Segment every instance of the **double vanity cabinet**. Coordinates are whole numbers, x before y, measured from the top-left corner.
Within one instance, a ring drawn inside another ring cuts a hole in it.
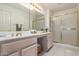
[[[43,44],[42,45],[45,51],[46,51],[52,47],[53,45],[53,41],[51,33],[49,32],[50,33],[45,33],[37,34],[26,36],[19,37],[9,38],[0,38],[0,56],[37,56],[38,55],[37,52],[38,51],[37,48],[38,44],[37,46],[38,37],[39,39],[40,37],[43,38],[42,41]],[[41,40],[42,39],[40,39],[40,40]]]

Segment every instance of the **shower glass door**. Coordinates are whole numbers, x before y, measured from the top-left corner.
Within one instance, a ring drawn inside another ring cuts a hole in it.
[[[64,43],[74,45],[76,46],[77,44],[77,32],[76,34],[77,30],[76,32],[77,28],[77,20],[76,13],[73,13],[69,14],[62,16],[62,31],[61,29],[62,33],[62,43]]]
[[[53,23],[52,21],[53,25],[51,28],[53,28],[53,32],[52,30],[54,37],[54,41],[57,42],[66,44],[75,45],[76,47],[77,43],[77,17],[76,13],[71,13],[67,14],[61,15],[55,17],[54,15],[53,19]]]

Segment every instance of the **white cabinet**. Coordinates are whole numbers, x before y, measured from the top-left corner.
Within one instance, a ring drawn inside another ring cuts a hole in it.
[[[40,44],[42,45],[43,51],[48,51],[53,45],[53,35],[51,33],[47,34],[47,35],[40,38],[41,42]]]
[[[1,45],[1,55],[9,55],[11,53],[23,48],[31,45],[35,43],[37,43],[37,38],[27,38],[29,39],[25,39],[17,41],[6,43]]]
[[[35,44],[22,50],[22,56],[36,56],[37,54],[37,44]]]
[[[44,34],[44,36],[42,35],[35,37],[25,38],[19,38],[16,40],[15,38],[15,41],[7,41],[6,43],[6,41],[1,44],[0,45],[0,55],[3,56],[37,56],[37,38],[38,37],[38,38],[41,37],[40,40],[43,40],[41,42],[43,49],[43,51],[47,51],[48,49],[52,47],[53,43],[53,38],[51,34],[49,33],[50,34],[46,33],[48,34]]]

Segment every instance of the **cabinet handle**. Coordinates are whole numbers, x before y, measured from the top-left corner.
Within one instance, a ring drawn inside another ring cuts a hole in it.
[[[61,43],[62,41],[62,31],[61,33]]]

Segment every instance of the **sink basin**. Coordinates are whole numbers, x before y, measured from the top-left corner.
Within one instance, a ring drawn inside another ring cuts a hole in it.
[[[6,35],[4,34],[0,34],[0,37],[6,37]]]

